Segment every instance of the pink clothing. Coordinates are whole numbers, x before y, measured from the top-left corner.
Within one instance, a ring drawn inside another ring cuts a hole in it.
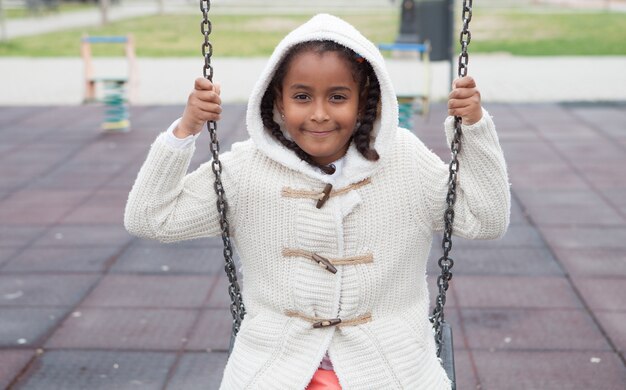
[[[337,377],[334,371],[328,370],[318,369],[314,375],[306,390],[342,390],[340,385]]]
[[[329,353],[326,353],[323,358],[320,364],[319,369],[328,370],[334,370],[333,365],[328,354]]]

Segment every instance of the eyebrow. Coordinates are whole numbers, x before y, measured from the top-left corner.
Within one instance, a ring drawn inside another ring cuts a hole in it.
[[[289,89],[294,90],[295,90],[301,89],[309,91],[313,89],[312,88],[306,85],[302,84],[294,84],[289,87]],[[344,86],[335,86],[330,88],[330,91],[334,92],[339,91],[351,91],[350,87]]]

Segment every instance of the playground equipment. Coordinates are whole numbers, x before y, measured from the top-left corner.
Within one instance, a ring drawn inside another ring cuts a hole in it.
[[[134,85],[136,81],[136,61],[134,43],[132,36],[90,36],[84,35],[81,40],[81,54],[84,64],[84,103],[100,101],[104,102],[105,108],[105,117],[101,127],[104,131],[125,132],[130,130],[130,125],[128,105],[134,96]],[[91,44],[124,44],[124,51],[127,64],[126,75],[103,76],[96,75],[92,53]],[[102,93],[98,99],[98,85],[102,85]]]
[[[378,46],[381,51],[388,51],[393,54],[406,53],[416,53],[423,67],[422,88],[422,92],[406,93],[397,95],[399,110],[399,126],[409,129],[413,129],[413,123],[412,119],[414,115],[428,116],[429,112],[430,98],[431,75],[430,64],[430,53],[431,47],[429,41],[422,43],[405,43],[379,44]]]

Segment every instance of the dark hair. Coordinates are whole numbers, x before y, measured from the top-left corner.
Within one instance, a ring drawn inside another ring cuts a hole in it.
[[[329,174],[333,174],[335,170],[334,165],[327,166],[316,163],[310,155],[303,150],[293,141],[287,139],[284,135],[279,124],[274,121],[273,112],[275,101],[281,91],[284,78],[287,73],[289,65],[295,56],[301,53],[309,51],[320,54],[327,52],[336,52],[350,64],[354,78],[359,86],[360,96],[360,101],[366,101],[363,107],[360,102],[361,117],[353,134],[352,138],[358,151],[368,160],[375,161],[379,159],[378,153],[370,146],[374,121],[377,116],[380,97],[380,89],[378,80],[372,66],[365,60],[350,49],[333,41],[308,41],[294,45],[286,54],[279,65],[261,101],[261,115],[264,126],[269,130],[273,136],[285,146],[296,153],[301,159]]]

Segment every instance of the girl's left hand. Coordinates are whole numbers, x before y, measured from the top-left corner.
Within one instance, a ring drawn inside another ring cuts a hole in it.
[[[473,78],[469,76],[464,76],[453,81],[453,89],[449,95],[448,108],[448,114],[454,116],[461,116],[463,125],[471,125],[479,121],[482,117],[482,110],[480,93],[476,87],[476,84]]]

